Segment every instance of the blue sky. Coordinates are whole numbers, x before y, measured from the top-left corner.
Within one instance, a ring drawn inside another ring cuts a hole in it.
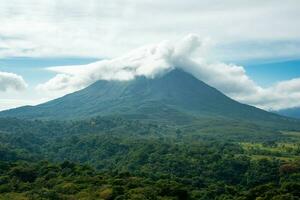
[[[247,73],[254,81],[263,86],[270,86],[275,83],[280,81],[292,79],[300,77],[300,59],[296,60],[278,61],[269,61],[261,62],[263,61],[258,62],[244,63],[245,68],[247,72]]]
[[[95,81],[102,79],[124,78],[129,79],[137,75],[149,75],[162,68],[168,68],[180,59],[195,61],[196,70],[191,66],[185,68],[200,79],[205,81],[236,100],[265,109],[275,110],[300,106],[300,64],[300,0],[249,1],[229,0],[176,0],[170,1],[148,0],[48,0],[41,1],[31,0],[1,0],[0,8],[0,110],[28,104],[34,105],[83,88]],[[134,74],[128,73],[126,65],[132,65]],[[172,55],[167,55],[170,48],[174,51]],[[106,57],[106,61],[93,63]],[[59,69],[55,66],[67,66]]]

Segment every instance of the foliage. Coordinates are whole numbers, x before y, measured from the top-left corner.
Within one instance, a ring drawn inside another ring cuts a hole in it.
[[[210,127],[204,124],[192,127],[173,126],[114,118],[106,118],[99,117],[88,120],[78,121],[31,121],[8,118],[0,119],[0,199],[64,199],[143,199],[160,200],[164,199],[237,200],[263,200],[300,199],[300,162],[297,156],[299,152],[299,142],[290,140],[289,136],[267,130],[265,135],[259,135],[259,131],[252,134],[240,132],[246,137],[242,138],[230,134],[230,126],[221,134],[222,129],[214,124]],[[212,132],[214,125],[216,134]]]

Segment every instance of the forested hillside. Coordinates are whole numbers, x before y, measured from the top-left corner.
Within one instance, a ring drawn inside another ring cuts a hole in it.
[[[256,199],[291,200],[300,198],[300,141],[298,132],[279,132],[267,129],[259,129],[255,126],[250,124],[236,125],[232,122],[227,126],[223,126],[217,121],[213,124],[203,124],[198,127],[191,127],[171,126],[127,120],[120,118],[105,118],[99,117],[88,120],[80,121],[31,121],[8,118],[0,119],[0,164],[0,199],[120,199],[197,199],[208,200],[215,199],[219,200],[230,199],[249,200]]]

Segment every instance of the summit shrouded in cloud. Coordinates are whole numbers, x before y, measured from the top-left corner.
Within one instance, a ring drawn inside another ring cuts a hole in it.
[[[202,41],[196,34],[190,34],[180,40],[174,41],[164,41],[160,43],[139,48],[119,57],[112,59],[107,59],[86,65],[54,67],[47,68],[49,70],[58,73],[56,76],[48,81],[37,86],[37,89],[44,92],[60,95],[72,92],[84,88],[98,80],[130,80],[141,75],[152,78],[175,68],[182,69],[192,74],[199,79],[215,87],[229,96],[242,102],[266,109],[276,110],[281,108],[300,106],[298,99],[300,94],[300,80],[296,79],[280,82],[270,87],[264,88],[260,86],[248,77],[244,67],[232,64],[228,64],[212,60],[207,55],[209,51],[212,41],[208,39]]]

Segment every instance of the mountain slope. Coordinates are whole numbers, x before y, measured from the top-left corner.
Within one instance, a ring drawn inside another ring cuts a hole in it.
[[[189,122],[201,118],[223,118],[256,122],[260,121],[264,123],[280,121],[289,121],[289,119],[246,105],[236,102],[225,95],[189,74],[181,70],[176,69],[162,76],[152,79],[148,79],[142,76],[130,81],[99,81],[84,89],[79,91],[37,106],[28,106],[1,112],[0,116],[27,118],[56,119],[77,119],[90,117],[100,115],[104,116],[109,115],[120,115],[136,119],[148,119],[160,121],[163,120],[177,122]]]
[[[300,107],[296,107],[296,108],[285,109],[277,111],[277,113],[282,115],[284,116],[296,118],[300,119]]]

